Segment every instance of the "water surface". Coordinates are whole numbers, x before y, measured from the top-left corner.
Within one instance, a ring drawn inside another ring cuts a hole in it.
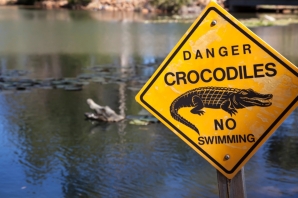
[[[5,90],[0,92],[0,185],[0,197],[181,197],[218,197],[216,174],[215,169],[164,126],[159,123],[146,126],[130,125],[127,120],[119,123],[93,123],[84,120],[84,112],[89,111],[86,99],[91,98],[100,104],[109,106],[126,115],[136,115],[143,109],[135,102],[134,97],[137,92],[133,89],[134,83],[130,81],[116,81],[112,83],[91,83],[78,92],[69,92],[59,89],[48,89],[34,88],[24,91]],[[68,11],[64,10],[56,11],[30,10],[13,8],[0,8],[0,72],[4,73],[13,69],[29,71],[28,77],[41,79],[50,78],[75,77],[95,67],[106,65],[115,69],[113,75],[123,79],[139,77],[146,80],[155,69],[154,65],[160,62],[170,51],[191,24],[178,23],[148,24],[141,21],[147,17],[137,14],[116,15],[96,12]],[[298,197],[298,126],[297,122],[298,114],[296,109],[274,134],[251,159],[245,167],[247,192],[248,197]],[[251,29],[297,66],[298,64],[297,46],[298,42],[298,25],[259,28]]]

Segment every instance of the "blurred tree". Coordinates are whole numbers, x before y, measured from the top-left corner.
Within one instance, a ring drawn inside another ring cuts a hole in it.
[[[25,5],[32,5],[36,2],[39,2],[39,0],[17,0],[16,4]]]
[[[73,8],[79,8],[79,6],[85,6],[93,0],[67,0],[69,5]]]
[[[68,2],[68,4],[64,7],[67,7],[75,9],[79,9],[81,5],[82,6],[85,6],[93,0],[67,0]],[[21,5],[33,5],[38,2],[42,2],[45,0],[17,0],[16,4]],[[51,0],[54,2],[58,2],[60,0]]]

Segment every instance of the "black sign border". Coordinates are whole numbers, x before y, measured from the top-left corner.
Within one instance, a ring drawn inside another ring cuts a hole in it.
[[[226,169],[218,162],[207,153],[180,130],[162,115],[144,100],[144,96],[153,84],[158,78],[164,70],[188,40],[205,18],[211,11],[215,11],[217,13],[237,29],[257,45],[271,56],[277,60],[277,61],[291,72],[298,78],[298,72],[297,72],[278,57],[264,46],[245,31],[219,10],[215,7],[210,7],[199,20],[189,33],[178,47],[167,61],[155,76],[140,96],[140,101],[144,104],[162,119],[182,136],[190,143],[201,152],[209,159],[226,173],[228,174],[232,174],[248,156],[260,143],[267,135],[285,115],[295,104],[298,100],[298,95],[290,104],[281,114],[271,125],[265,132],[255,143],[248,151],[230,171]]]

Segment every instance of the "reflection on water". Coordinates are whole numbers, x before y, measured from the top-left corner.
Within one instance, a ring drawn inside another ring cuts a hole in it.
[[[247,187],[252,190],[249,194],[253,197],[296,197],[298,194],[298,190],[297,186],[298,180],[297,176],[298,174],[297,157],[293,157],[298,155],[297,143],[298,139],[297,128],[297,112],[297,108],[261,148],[253,158],[249,162],[245,167],[254,173],[247,176]]]
[[[24,92],[0,91],[0,176],[0,197],[218,197],[217,190],[216,171],[204,160],[163,125],[155,124],[144,126],[129,125],[127,121],[116,123],[92,123],[84,120],[84,112],[89,111],[86,99],[91,98],[99,104],[107,105],[124,115],[137,115],[141,108],[134,100],[136,92],[127,88],[133,83],[120,81],[116,83],[91,83],[80,92],[68,92],[56,89],[33,89]],[[33,78],[46,78],[75,77],[91,67],[106,64],[116,67],[114,75],[123,78],[133,77],[148,78],[154,71],[156,67],[149,66],[160,62],[173,47],[190,24],[145,24],[129,17],[142,18],[138,15],[129,16],[127,20],[99,20],[105,17],[109,19],[113,16],[90,12],[25,10],[1,8],[0,17],[0,60],[1,74],[10,69],[29,70],[29,76]],[[246,171],[247,190],[249,197],[298,197],[298,166],[297,109],[248,163],[245,167]],[[298,39],[298,25],[292,25],[285,27],[254,28],[254,31],[293,62],[298,65],[298,57],[295,52]]]

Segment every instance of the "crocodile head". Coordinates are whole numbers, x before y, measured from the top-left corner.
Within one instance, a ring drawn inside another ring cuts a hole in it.
[[[234,98],[236,102],[237,103],[244,107],[257,106],[263,107],[267,107],[271,105],[273,103],[269,100],[274,96],[271,94],[261,94],[251,89],[241,89],[236,95],[235,93],[235,98]]]

